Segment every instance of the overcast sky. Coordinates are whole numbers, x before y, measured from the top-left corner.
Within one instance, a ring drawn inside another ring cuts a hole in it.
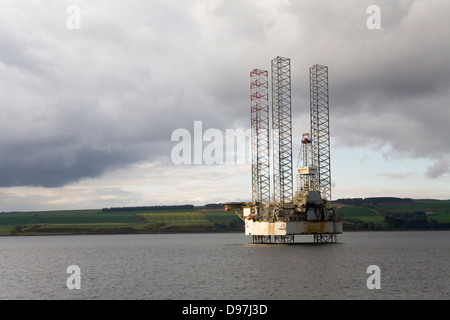
[[[315,64],[327,65],[329,69],[332,194],[334,198],[384,196],[450,199],[450,18],[450,0],[361,1],[357,0],[324,1],[170,0],[95,1],[27,0],[3,0],[0,16],[0,211],[60,209],[166,204],[201,204],[226,201],[248,201],[251,197],[251,163],[218,165],[175,165],[170,154],[178,142],[170,140],[174,130],[185,129],[194,136],[194,121],[201,121],[203,130],[249,129],[250,125],[249,72],[255,68],[270,70],[270,60],[277,56],[291,58],[294,146],[293,155],[297,157],[301,133],[309,131],[309,67]],[[379,5],[381,29],[369,29],[366,22],[371,15],[366,10],[371,5]],[[73,29],[75,13],[67,10],[72,4],[80,9],[80,28]]]

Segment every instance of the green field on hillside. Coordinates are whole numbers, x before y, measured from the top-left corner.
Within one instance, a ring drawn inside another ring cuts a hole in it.
[[[237,217],[234,213],[227,212],[223,210],[179,210],[169,211],[165,210],[139,211],[132,211],[104,212],[100,209],[91,209],[89,210],[47,211],[23,212],[6,212],[0,213],[0,235],[21,234],[39,234],[56,233],[61,234],[70,233],[88,233],[129,232],[162,232],[166,230],[177,231],[176,227],[182,227],[197,226],[196,231],[201,227],[214,229],[220,228],[225,231],[227,228],[236,223]],[[154,229],[155,224],[159,229]]]
[[[378,212],[372,209],[360,206],[350,206],[338,207],[335,210],[341,214],[341,217],[370,217],[377,216]]]
[[[206,219],[205,215],[198,212],[163,212],[159,213],[140,213],[136,216],[143,218],[146,222],[150,224],[163,223],[171,225],[191,225],[193,224],[198,225],[207,224],[210,222]]]
[[[117,213],[102,213],[101,210],[96,209],[92,210],[81,210],[59,211],[46,211],[26,212],[4,213],[0,213],[0,225],[36,224],[66,224],[89,223],[133,223],[140,222],[134,213],[119,212]]]
[[[418,222],[418,219],[422,219],[422,227],[424,221],[428,229],[448,229],[450,226],[450,200],[411,200],[413,199],[399,201],[394,199],[387,199],[385,200],[381,199],[367,200],[356,199],[357,205],[349,205],[338,203],[335,204],[336,212],[340,213],[344,223],[344,229],[354,230],[369,229],[373,230],[390,229],[393,227],[386,223],[385,216],[387,215],[394,218]]]
[[[383,212],[390,212],[394,213],[407,212],[411,213],[421,211],[425,212],[429,214],[429,218],[434,220],[440,223],[450,223],[450,200],[415,200],[410,204],[397,205],[393,204],[379,204],[377,209]]]

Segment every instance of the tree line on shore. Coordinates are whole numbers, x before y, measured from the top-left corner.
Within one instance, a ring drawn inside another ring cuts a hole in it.
[[[409,204],[413,203],[413,199],[409,198],[386,197],[370,197],[366,198],[346,198],[334,200],[333,203],[340,204],[352,205],[354,206],[375,205],[383,203]]]
[[[178,210],[188,210],[190,211],[195,209],[194,205],[187,204],[185,205],[167,205],[145,206],[123,207],[118,207],[104,208],[103,207],[102,212],[114,212],[135,211],[157,211]]]

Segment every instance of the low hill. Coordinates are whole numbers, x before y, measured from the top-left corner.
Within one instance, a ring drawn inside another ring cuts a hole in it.
[[[124,207],[81,210],[14,212],[0,212],[0,235],[76,234],[140,233],[195,232],[243,232],[243,222],[232,212],[225,211],[222,204],[208,204],[204,206],[195,206],[194,205]],[[340,215],[343,221],[344,231],[365,230],[450,230],[450,200],[412,199],[373,197],[375,198],[359,198],[339,199],[333,202],[336,213]]]
[[[450,200],[420,199],[399,198],[387,197],[375,197],[373,198],[359,198],[339,199],[333,202],[335,209],[341,214],[344,224],[344,230],[409,230],[413,229],[428,230],[450,230]]]
[[[25,235],[48,234],[97,234],[120,233],[154,233],[177,232],[220,232],[243,231],[243,223],[235,214],[225,211],[223,206],[219,209],[209,206],[195,207],[191,204],[181,206],[157,206],[112,208],[81,210],[49,211],[21,212],[6,212],[0,213],[0,235]]]

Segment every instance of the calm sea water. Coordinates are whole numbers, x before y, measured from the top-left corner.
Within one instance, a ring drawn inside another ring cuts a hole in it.
[[[279,299],[450,299],[450,231],[429,231],[409,232],[348,232],[338,236],[338,244],[312,244],[312,236],[296,236],[296,244],[284,245],[263,245],[251,244],[251,238],[242,234],[183,234],[64,236],[0,237],[0,299],[203,299],[233,300],[250,299],[274,300]],[[369,290],[366,283],[369,276],[366,269],[372,264],[380,267],[380,289]],[[80,289],[68,290],[66,281],[72,275],[66,272],[69,265],[77,265],[80,269]]]

